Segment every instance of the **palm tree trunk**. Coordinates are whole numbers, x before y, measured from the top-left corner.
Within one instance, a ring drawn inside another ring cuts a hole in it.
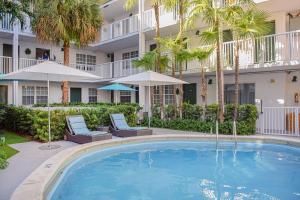
[[[222,55],[223,55],[221,51],[222,51],[223,47],[222,44],[222,36],[223,38],[222,30],[220,27],[220,23],[218,19],[217,19],[216,23],[218,30],[218,35],[216,51],[217,61],[217,67],[216,72],[217,70],[217,75],[218,83],[217,81],[218,89],[218,118],[220,123],[223,123],[224,121],[224,81],[222,65],[222,59],[223,59]]]
[[[70,48],[70,44],[68,42],[64,42],[64,46],[63,44],[64,50],[64,64],[65,66],[69,66],[69,58]],[[69,92],[68,83],[67,81],[63,81],[63,93],[62,100],[64,104],[68,103],[69,99]]]
[[[206,80],[204,68],[203,66],[201,67],[200,65],[201,69],[201,89],[200,93],[202,98],[202,110],[203,108],[202,120],[205,120],[206,107],[207,103],[207,89]]]
[[[234,114],[233,119],[236,123],[237,120],[238,114],[239,96],[239,42],[240,41],[236,40],[235,51],[235,84],[234,101]]]
[[[156,38],[159,39],[160,37],[160,28],[159,11],[159,4],[155,3],[153,6],[155,15],[156,25],[156,31],[155,29],[156,34]],[[165,118],[164,117],[164,96],[163,94],[164,90],[163,86],[159,86],[159,91],[160,107],[160,111],[161,119]],[[162,73],[160,59],[161,59],[160,44],[159,42],[156,42],[156,49],[158,56],[157,54],[156,64],[156,68],[159,73]]]
[[[183,45],[183,41],[184,23],[184,4],[184,0],[179,0],[179,32],[178,39],[181,45]],[[183,106],[183,85],[179,85],[179,92],[180,96],[179,101],[179,110],[180,118],[182,118]],[[183,76],[182,72],[183,70],[182,62],[180,62],[179,65],[179,79],[182,80],[183,80]]]
[[[174,105],[175,112],[174,113],[174,118],[177,118],[177,106],[176,91],[176,86],[173,86],[173,91]],[[176,62],[174,57],[174,60],[172,62],[172,77],[176,78],[175,77],[175,72]]]

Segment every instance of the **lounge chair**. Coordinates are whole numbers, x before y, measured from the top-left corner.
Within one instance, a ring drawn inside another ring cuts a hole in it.
[[[125,118],[123,114],[111,114],[110,116],[112,125],[110,129],[111,129],[111,131],[114,136],[123,137],[141,136],[146,135],[150,135],[152,134],[152,130],[147,128],[141,127],[132,127],[128,126],[128,125]]]
[[[66,119],[67,122],[66,135],[67,140],[70,141],[81,144],[90,142],[104,140],[113,138],[111,137],[113,136],[109,133],[100,131],[90,131],[87,127],[85,122],[83,116],[79,115],[74,115],[76,116],[67,116]]]

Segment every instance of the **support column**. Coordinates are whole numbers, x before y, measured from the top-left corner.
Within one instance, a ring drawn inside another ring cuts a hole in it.
[[[19,36],[19,21],[15,21],[13,25],[13,59],[12,57],[13,62],[13,66],[12,71],[14,71],[18,70],[19,62],[18,64],[19,58],[19,53],[18,49],[19,43],[18,44]],[[13,97],[13,105],[15,105],[17,106],[19,102],[18,101],[18,81],[13,81],[13,88],[12,86],[13,92],[12,91]]]
[[[143,30],[144,22],[144,8],[145,10],[144,4],[144,0],[139,0],[139,37],[139,57],[142,57],[146,51],[145,44],[145,34]],[[144,95],[147,95],[145,91],[145,86],[143,86],[139,85],[139,105],[144,108],[141,110],[144,112],[146,112],[148,107],[146,101],[146,96]],[[142,113],[140,113],[140,117],[143,117]]]

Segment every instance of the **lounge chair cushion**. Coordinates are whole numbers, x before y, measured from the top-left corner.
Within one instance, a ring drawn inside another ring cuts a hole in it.
[[[147,128],[141,127],[130,127],[127,123],[125,118],[123,114],[113,114],[111,115],[114,125],[115,125],[117,129],[122,130],[142,130]]]
[[[102,134],[106,134],[106,132],[96,131],[90,131],[87,127],[83,117],[81,116],[73,116],[68,118],[70,126],[72,129],[75,135],[90,135],[90,136]]]

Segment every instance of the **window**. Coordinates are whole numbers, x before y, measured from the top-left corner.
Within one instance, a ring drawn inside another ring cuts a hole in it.
[[[138,56],[138,51],[133,51],[131,52],[127,52],[122,54],[123,64],[123,69],[130,69],[131,64],[131,60],[128,59],[137,58]]]
[[[249,83],[251,84],[240,84],[239,87],[239,103],[242,104],[255,104],[255,84],[253,83]],[[224,88],[225,90],[225,102],[226,104],[230,104],[234,103],[234,95],[235,85],[233,84],[226,84]]]
[[[168,105],[174,104],[174,99],[173,88],[175,88],[171,85],[167,85],[166,87],[165,85],[165,104]]]
[[[97,102],[97,89],[95,88],[90,88],[88,89],[89,99],[89,103],[93,103]]]
[[[129,91],[120,91],[120,102],[123,103],[131,103],[131,92]]]
[[[164,92],[164,100],[165,105],[175,104],[174,103],[173,86],[169,85],[167,85],[166,87],[165,85]],[[155,87],[154,88],[154,94],[153,98],[154,104],[160,104],[159,89],[159,87],[157,86]]]
[[[36,103],[39,104],[45,104],[47,103],[48,91],[47,87],[43,87],[37,86],[36,89]]]
[[[96,56],[83,54],[76,54],[76,68],[82,70],[90,71],[94,71],[96,63]]]
[[[153,103],[157,105],[161,104],[160,103],[159,91],[159,87],[158,86],[154,86],[153,89]]]
[[[22,104],[25,105],[30,105],[34,104],[34,86],[22,86]]]

